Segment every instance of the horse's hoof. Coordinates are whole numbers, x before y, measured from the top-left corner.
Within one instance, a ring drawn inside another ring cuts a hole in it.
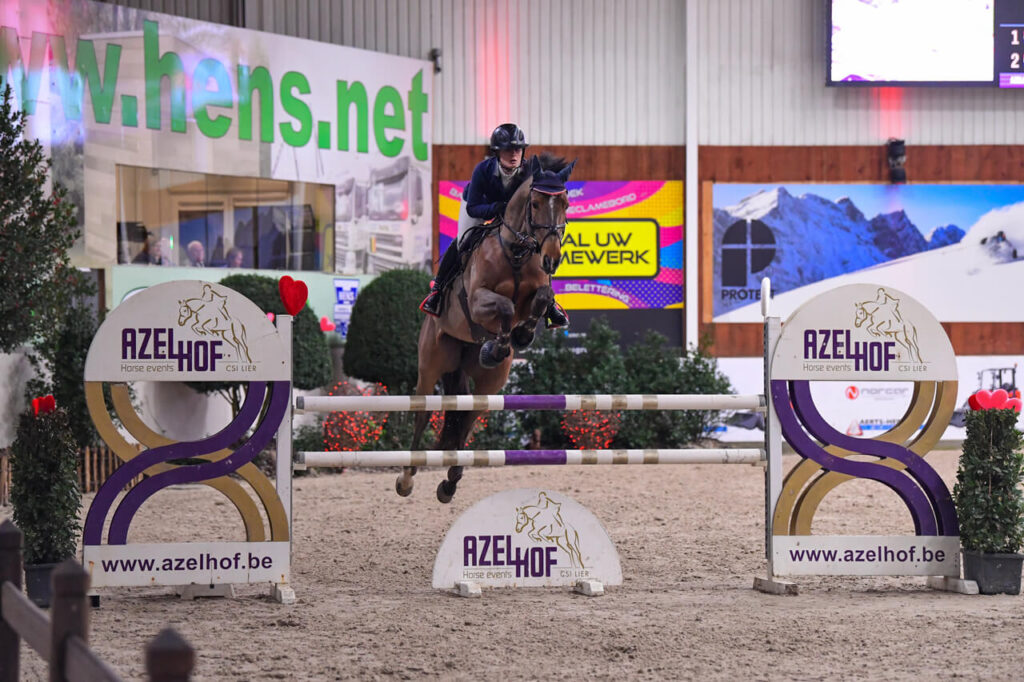
[[[511,345],[516,351],[520,351],[524,350],[530,346],[534,339],[535,335],[533,331],[526,327],[517,327],[511,331]]]
[[[454,490],[449,491],[449,483],[447,480],[443,480],[438,486],[437,491],[437,497],[438,501],[444,504],[450,503],[454,494]]]
[[[411,480],[407,486],[402,486],[402,477],[396,478],[395,487],[396,492],[399,496],[406,497],[410,495],[413,489],[413,483]]]
[[[481,348],[479,356],[479,362],[482,367],[486,369],[491,369],[498,366],[508,355],[510,351],[508,347],[499,348],[497,343],[492,340],[486,342]],[[494,351],[498,348],[497,352]]]

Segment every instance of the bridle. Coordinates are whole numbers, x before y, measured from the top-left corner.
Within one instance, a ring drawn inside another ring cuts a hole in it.
[[[498,231],[498,237],[507,260],[513,269],[517,271],[535,254],[539,254],[547,240],[553,236],[557,238],[559,247],[561,247],[563,234],[567,226],[566,222],[555,224],[542,224],[534,222],[530,198],[526,201],[527,224],[530,229],[529,233],[516,231],[506,223],[502,222],[513,234],[513,243],[507,243],[502,237],[500,225]],[[555,196],[566,193],[567,190],[548,192],[531,187],[530,192],[531,197],[534,192],[551,196]],[[539,242],[535,235],[542,230],[546,232],[544,236]]]

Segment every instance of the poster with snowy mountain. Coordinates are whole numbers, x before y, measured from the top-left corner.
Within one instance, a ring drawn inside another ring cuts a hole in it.
[[[771,278],[774,314],[785,318],[810,297],[846,284],[865,283],[891,286],[915,297],[942,322],[1000,322],[1024,320],[1024,309],[1016,291],[1024,280],[1024,185],[942,185],[714,184],[713,189],[713,322],[761,322],[759,295],[761,278]]]

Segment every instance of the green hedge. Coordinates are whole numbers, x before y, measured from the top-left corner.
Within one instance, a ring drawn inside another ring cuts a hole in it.
[[[410,394],[414,388],[417,380],[418,337],[424,314],[417,308],[430,289],[430,274],[421,271],[401,269],[384,273],[366,285],[356,298],[351,315],[344,352],[344,372],[351,377],[384,384],[391,395]]]

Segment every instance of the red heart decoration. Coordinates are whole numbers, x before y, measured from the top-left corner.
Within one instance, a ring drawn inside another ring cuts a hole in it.
[[[272,312],[267,312],[266,314],[269,321],[274,322],[275,318],[275,314]]]
[[[336,327],[334,323],[325,316],[320,319],[320,326],[321,330],[325,332],[334,331]]]
[[[55,411],[56,407],[55,399],[52,394],[35,398],[32,401],[33,411],[35,416],[42,414],[46,414]]]
[[[308,297],[308,289],[306,283],[300,280],[294,280],[289,276],[285,275],[279,279],[279,289],[280,297],[285,308],[289,315],[295,316],[300,312],[305,305]]]
[[[1011,398],[1006,401],[1004,405],[1004,409],[1014,409],[1018,413],[1020,413],[1022,409],[1022,400],[1018,398]]]
[[[1008,393],[1003,389],[998,389],[995,391],[979,390],[967,399],[970,406],[973,410],[993,409],[1000,409],[1004,407],[1008,397]]]

